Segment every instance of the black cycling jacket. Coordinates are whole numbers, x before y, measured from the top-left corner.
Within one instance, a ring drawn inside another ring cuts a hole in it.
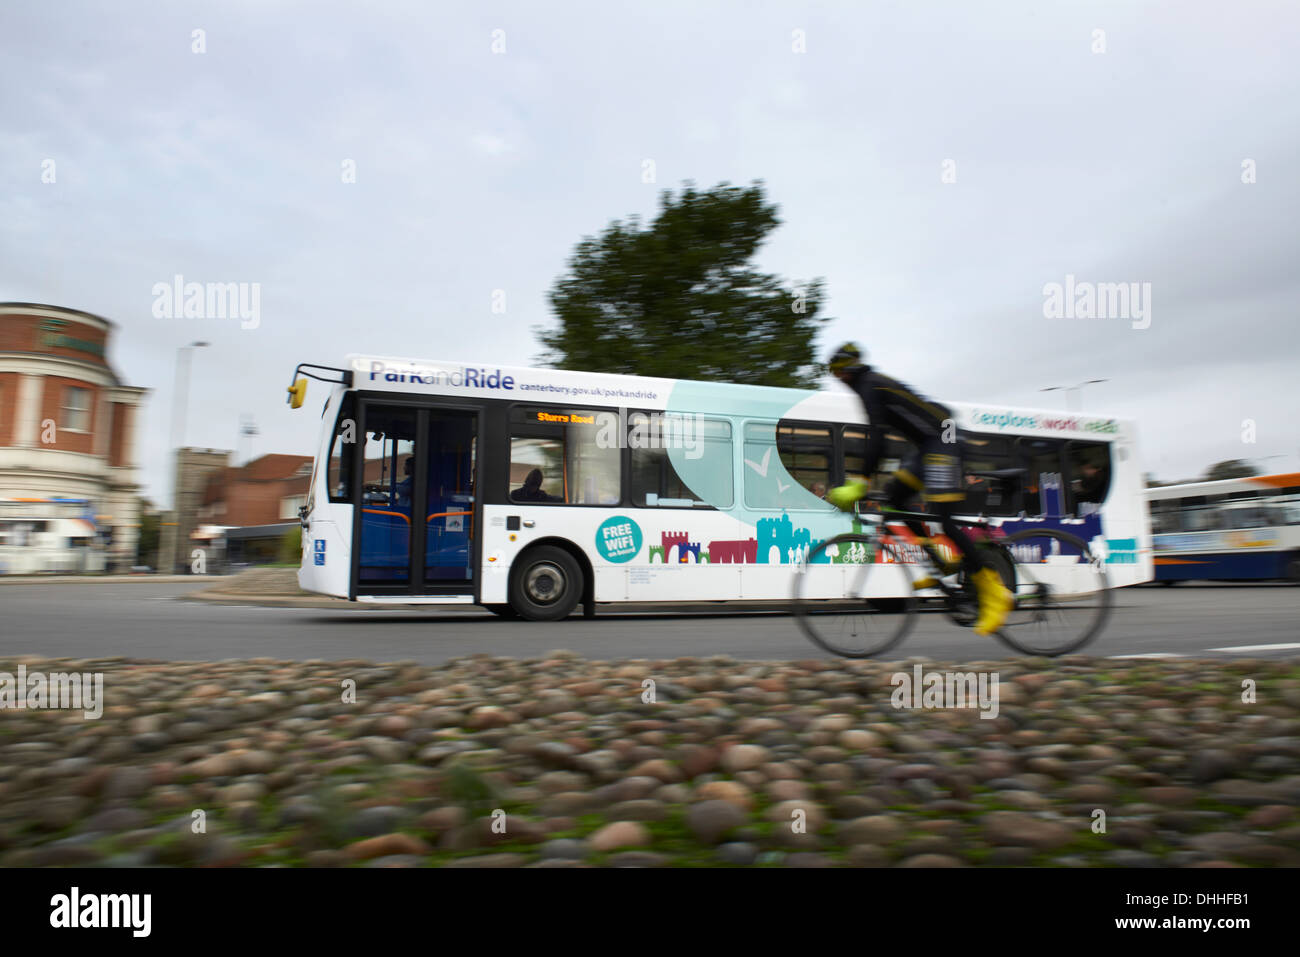
[[[945,421],[952,419],[952,413],[946,406],[928,399],[908,386],[867,366],[863,366],[846,382],[859,396],[864,404],[869,421],[865,468],[865,473],[869,475],[874,472],[883,451],[885,433],[889,429],[896,430],[916,446],[924,446],[928,441],[942,438]]]

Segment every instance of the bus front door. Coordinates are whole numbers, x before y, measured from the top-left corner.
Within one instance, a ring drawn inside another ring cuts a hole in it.
[[[426,478],[425,535],[423,574],[426,590],[439,586],[458,585],[472,591],[472,571],[477,439],[477,422],[475,413],[431,410],[426,434],[428,445]]]
[[[356,594],[395,596],[465,595],[473,593],[473,548],[477,439],[477,414],[471,411],[432,409],[409,405],[366,402],[362,413],[364,441],[356,567]]]

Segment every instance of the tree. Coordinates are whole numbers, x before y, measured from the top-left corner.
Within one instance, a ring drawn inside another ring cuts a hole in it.
[[[145,565],[156,570],[158,566],[158,554],[160,534],[160,515],[149,500],[140,499],[140,529],[137,545],[136,564]]]
[[[1247,477],[1259,474],[1258,470],[1243,460],[1225,460],[1211,465],[1204,474],[1204,481],[1211,481]]]
[[[819,373],[814,343],[823,297],[823,280],[787,286],[778,276],[757,272],[750,261],[769,233],[779,225],[778,207],[765,201],[760,181],[745,189],[723,183],[702,193],[687,182],[678,197],[664,190],[658,217],[645,229],[636,215],[610,224],[599,238],[584,237],[569,260],[567,273],[557,280],[548,297],[560,326],[538,336],[549,352],[545,359],[557,368],[793,387],[812,387]]]
[[[300,563],[301,559],[302,539],[301,540],[302,530],[300,525],[296,525],[283,533],[279,545],[279,553],[278,558],[280,563],[296,565]]]

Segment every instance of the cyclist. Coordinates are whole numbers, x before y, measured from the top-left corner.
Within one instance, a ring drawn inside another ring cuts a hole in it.
[[[903,510],[914,493],[921,492],[930,510],[941,518],[941,528],[962,555],[960,565],[940,561],[924,522],[908,519],[907,525],[948,575],[963,569],[976,588],[980,607],[975,627],[976,634],[988,635],[1004,624],[1014,599],[994,569],[983,565],[970,538],[951,518],[956,505],[964,499],[962,461],[950,410],[925,398],[901,382],[877,372],[865,363],[862,351],[855,343],[844,343],[828,361],[829,371],[858,394],[864,404],[870,425],[864,468],[865,475],[873,474],[883,451],[885,430],[892,429],[902,434],[915,448],[885,487],[888,507]],[[847,512],[870,490],[865,482],[853,481],[829,491],[826,501]],[[913,583],[916,590],[934,587],[937,581],[928,577]]]

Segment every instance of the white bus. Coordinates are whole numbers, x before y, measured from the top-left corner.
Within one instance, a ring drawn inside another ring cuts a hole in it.
[[[598,603],[788,601],[795,564],[821,540],[850,529],[854,520],[821,499],[827,489],[853,476],[881,483],[908,448],[897,436],[887,436],[885,460],[876,476],[861,476],[867,434],[860,402],[846,387],[827,392],[441,361],[349,355],[346,368],[299,365],[289,392],[293,407],[301,406],[309,377],[330,383],[303,524],[302,588],[314,592],[370,603],[476,603],[502,614],[546,621],[565,617],[580,605],[590,616]],[[1009,532],[1035,526],[1071,531],[1106,561],[1111,585],[1129,585],[1151,579],[1149,528],[1133,426],[1121,419],[955,404],[950,406],[965,437],[969,516],[982,515]]]
[[[1146,492],[1152,519],[1155,579],[1165,583],[1190,580],[1257,580],[1286,579],[1300,584],[1300,472],[1150,488]]]

